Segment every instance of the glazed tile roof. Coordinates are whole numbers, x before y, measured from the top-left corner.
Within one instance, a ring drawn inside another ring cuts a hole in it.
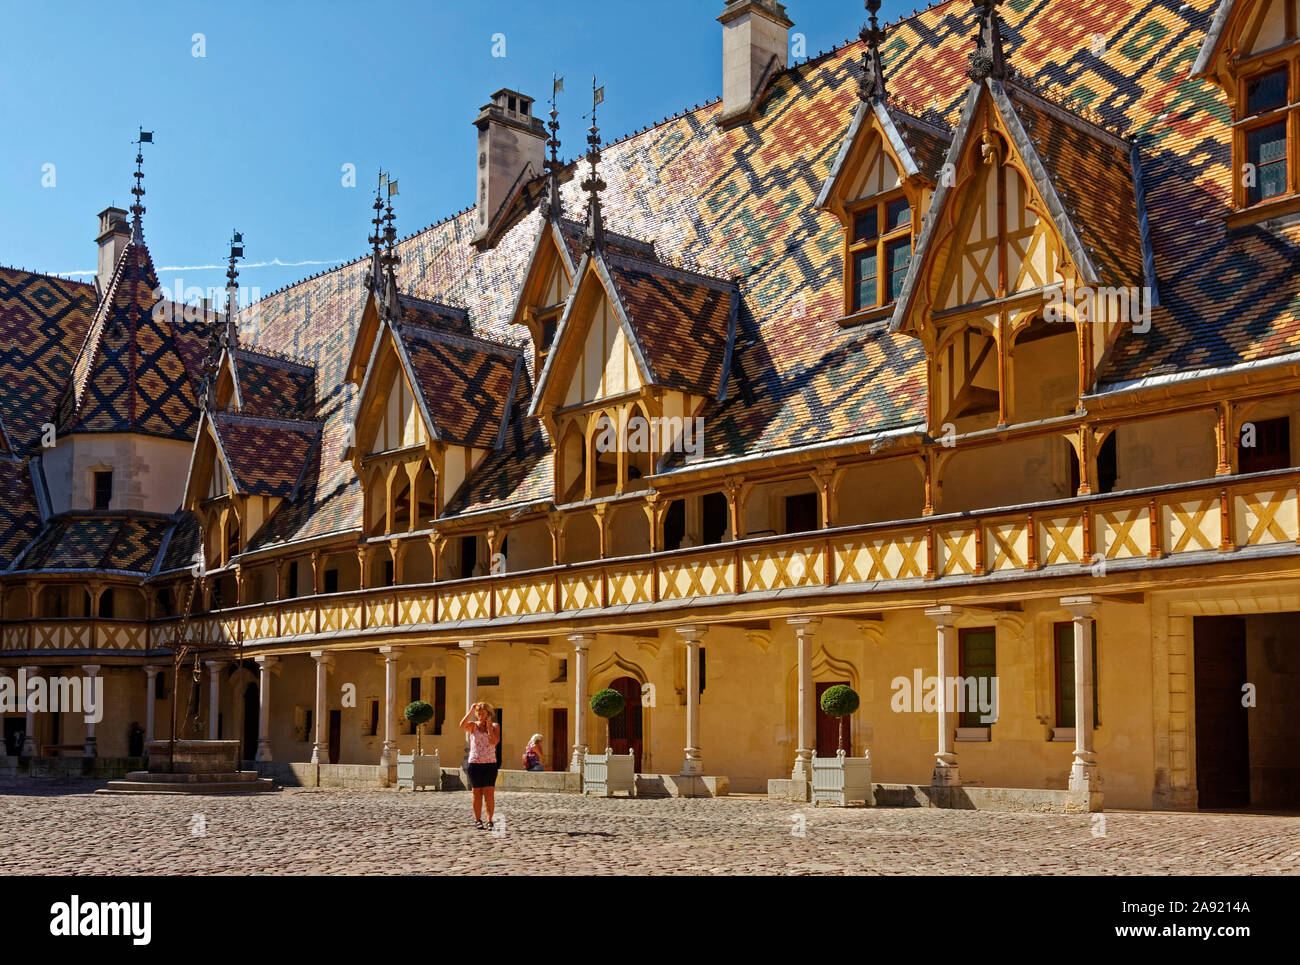
[[[193,351],[188,331],[179,339],[167,312],[154,312],[159,285],[149,252],[142,242],[127,243],[73,366],[71,379],[60,400],[56,423],[59,432],[131,432],[189,441],[194,439],[198,410],[191,368],[184,357]]]
[[[448,318],[445,314],[417,306],[412,300],[404,300],[402,315],[395,328],[409,363],[421,404],[432,423],[432,430],[440,440],[483,448],[495,448],[503,433],[514,386],[522,366],[522,351],[517,347],[457,334],[447,329]]]
[[[732,284],[652,262],[611,253],[604,261],[637,340],[650,367],[653,383],[713,397],[718,395],[726,379],[725,369],[733,336],[740,291]]]
[[[837,221],[812,207],[851,121],[861,44],[856,41],[776,76],[754,120],[724,130],[713,123],[722,106],[716,100],[605,147],[601,167],[607,230],[632,238],[653,238],[656,258],[719,278],[737,277],[741,293],[735,351],[725,401],[710,403],[704,414],[706,459],[767,452],[919,424],[925,419],[924,356],[919,341],[872,327],[842,328],[841,235]],[[1109,123],[1122,123],[1138,142],[1162,302],[1146,340],[1121,339],[1103,376],[1113,378],[1190,367],[1218,359],[1275,354],[1300,335],[1292,242],[1279,234],[1250,239],[1245,253],[1223,243],[1222,217],[1227,212],[1230,157],[1226,106],[1219,91],[1186,76],[1209,21],[1210,0],[1171,5],[1151,0],[1121,0],[1103,5],[1067,0],[1049,5],[1002,5],[1010,62],[1053,99],[1085,105]],[[366,294],[362,281],[364,258],[271,295],[261,303],[259,345],[313,361],[326,422],[318,484],[320,512],[302,511],[299,538],[360,525],[360,495],[350,467],[337,461],[350,404],[339,383]],[[399,242],[401,290],[466,307],[473,331],[492,340],[521,343],[527,335],[508,321],[541,225],[538,211],[516,218],[492,249],[472,247],[474,213],[470,209]],[[970,4],[953,0],[897,23],[882,50],[891,91],[904,103],[955,126],[970,83],[965,75],[976,19]],[[505,471],[506,456],[490,457],[481,469],[495,479],[475,505],[523,503],[544,461],[536,451],[527,466]],[[584,209],[576,163],[562,189],[566,212],[576,223]],[[535,434],[527,426],[512,425],[506,443],[528,447]],[[1039,140],[1074,137],[1035,115]],[[1266,304],[1237,304],[1241,285],[1269,296]],[[1106,36],[1105,50],[1094,54],[1095,34]],[[1063,181],[1077,173],[1063,165]]]
[[[813,206],[851,122],[861,44],[854,42],[776,75],[752,121],[718,128],[719,101],[683,113],[605,147],[601,166],[610,257],[657,261],[715,278],[736,279],[740,295],[725,396],[705,409],[705,460],[771,452],[920,424],[925,418],[924,355],[919,341],[874,325],[842,328],[842,236],[837,219]],[[1299,228],[1225,230],[1230,181],[1229,112],[1220,91],[1187,75],[1209,26],[1212,1],[1116,0],[1105,4],[1064,0],[1051,4],[1002,4],[1009,61],[1052,101],[1082,106],[1132,136],[1142,162],[1140,185],[1113,143],[1025,97],[1015,97],[1016,114],[1107,275],[1141,277],[1134,239],[1137,189],[1144,193],[1160,296],[1150,332],[1121,335],[1100,376],[1105,383],[1264,359],[1300,349]],[[361,524],[361,494],[350,464],[341,460],[345,430],[355,412],[355,389],[342,378],[368,292],[363,283],[365,257],[272,294],[257,305],[261,324],[249,334],[252,349],[300,358],[315,367],[315,414],[324,427],[320,445],[310,450],[298,494],[258,533],[257,546],[355,529]],[[523,203],[499,221],[496,244],[482,251],[472,245],[475,212],[467,209],[398,243],[400,290],[463,310],[466,331],[493,342],[523,345],[527,335],[509,319],[541,226],[539,181],[522,187]],[[966,73],[976,17],[969,2],[952,0],[895,24],[883,49],[894,122],[921,166],[933,168],[946,148],[909,119],[939,117],[954,128],[970,86]],[[537,373],[520,373],[502,449],[490,454],[453,502],[453,513],[524,503],[547,496],[551,458],[521,396]],[[0,391],[0,414],[17,437],[30,441],[49,368],[41,362],[42,377],[22,389],[35,406]],[[72,329],[88,326],[85,289],[18,275],[17,284],[76,304],[60,310]],[[11,295],[13,277],[1,274],[0,307],[6,331],[44,325],[44,314]],[[47,325],[38,351],[65,370],[81,338]],[[582,216],[581,163],[565,170],[562,197],[570,218]],[[619,251],[618,237],[653,240],[653,251]],[[659,338],[687,340],[666,316],[656,316]],[[560,226],[572,257],[580,224],[566,219]],[[181,418],[156,417],[145,403],[143,411],[171,433]],[[177,347],[191,375],[201,353]],[[654,290],[658,282],[646,277],[629,288]],[[4,363],[20,372],[11,342]],[[681,364],[681,378],[709,381]],[[358,210],[358,241],[363,237],[365,212]],[[485,418],[474,437],[487,438]],[[177,330],[178,347],[192,336]]]
[[[239,402],[239,411],[245,414],[273,418],[312,419],[315,406],[315,372],[312,367],[284,358],[272,356],[241,348],[230,350],[230,357],[235,376]]]
[[[30,470],[24,461],[12,458],[0,458],[0,492],[4,492],[4,498],[0,500],[0,570],[8,568],[40,530],[40,519],[33,490]]]
[[[48,421],[68,380],[74,360],[90,326],[96,305],[94,286],[21,270],[0,267],[0,413],[14,448],[23,452],[39,440],[41,425]]]
[[[1056,193],[1105,285],[1141,286],[1144,282],[1143,249],[1130,150],[1112,136],[1083,120],[1068,118],[1064,111],[1011,83],[1005,88]]]
[[[895,104],[887,103],[886,107],[897,131],[915,162],[919,171],[933,181],[938,180],[952,140],[951,131],[942,126],[942,118],[918,118]]]
[[[320,433],[319,425],[313,422],[265,419],[238,413],[222,412],[215,415],[213,423],[232,478],[239,492],[287,499],[293,496],[300,482],[311,449],[315,447]]]
[[[543,502],[551,497],[553,488],[552,475],[553,457],[539,420],[526,415],[532,391],[525,377],[520,379],[513,402],[508,431],[501,448],[490,453],[452,497],[444,511],[444,516],[453,517],[488,510],[503,503],[520,504]]]
[[[176,522],[173,517],[115,514],[66,514],[50,519],[14,569],[18,571],[37,570],[108,570],[146,575],[153,570],[163,544]]]
[[[200,558],[200,536],[197,516],[191,513],[183,513],[179,518],[168,539],[162,558],[158,563],[155,573],[165,573],[192,567]]]

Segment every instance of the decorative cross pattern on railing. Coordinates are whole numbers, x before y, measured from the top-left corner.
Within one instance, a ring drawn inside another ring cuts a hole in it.
[[[398,632],[409,627],[529,617],[539,620],[614,607],[731,598],[822,586],[861,587],[865,593],[908,581],[912,584],[1049,570],[1057,574],[1110,561],[1141,561],[1197,553],[1224,560],[1240,549],[1300,543],[1300,469],[1236,479],[1210,481],[989,511],[772,537],[616,560],[598,560],[561,567],[416,586],[385,587],[237,607],[211,617],[194,617],[187,633],[198,640],[255,643],[309,638],[322,633]],[[175,633],[174,621],[134,622],[82,619],[10,620],[0,623],[0,643],[4,650],[139,650],[164,648]]]

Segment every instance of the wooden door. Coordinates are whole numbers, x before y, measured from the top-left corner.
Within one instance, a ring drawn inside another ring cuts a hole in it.
[[[1198,806],[1203,808],[1249,807],[1249,751],[1247,710],[1242,704],[1242,686],[1246,681],[1245,622],[1243,618],[1231,616],[1195,617],[1194,627],[1195,742],[1198,796]]]
[[[328,756],[330,764],[336,764],[340,762],[341,748],[341,709],[329,710],[328,731]]]
[[[848,681],[828,681],[816,683],[816,745],[815,752],[817,757],[835,757],[838,747],[839,719],[826,714],[821,708],[820,704],[823,693],[832,686],[841,685],[848,685]],[[844,730],[843,739],[846,756],[852,756],[851,739],[851,723],[847,717],[844,721]]]
[[[558,771],[564,771],[568,768],[570,750],[568,743],[568,719],[567,710],[563,708],[553,708],[551,716],[551,733],[550,758],[547,763],[549,770]]]
[[[641,773],[642,761],[642,712],[640,683],[632,677],[621,677],[610,683],[610,688],[618,691],[624,697],[625,707],[623,714],[609,720],[610,745],[614,753],[621,754],[633,753],[636,773]]]

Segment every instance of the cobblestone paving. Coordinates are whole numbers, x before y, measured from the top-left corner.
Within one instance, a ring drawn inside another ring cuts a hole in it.
[[[967,874],[1300,874],[1300,816],[1110,812],[1105,815],[1105,836],[1094,836],[1091,817],[920,809],[828,809],[776,804],[760,798],[600,800],[568,795],[512,793],[498,795],[506,830],[500,836],[473,828],[468,792],[411,792],[290,789],[253,797],[94,796],[93,785],[23,785],[0,795],[0,873],[333,874],[457,873],[662,874]],[[195,814],[203,814],[204,836],[194,835]]]

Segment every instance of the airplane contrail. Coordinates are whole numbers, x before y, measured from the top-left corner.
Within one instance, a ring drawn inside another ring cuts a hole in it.
[[[240,270],[265,267],[295,267],[345,264],[353,259],[319,260],[305,260],[285,262],[275,258],[268,261],[240,263]],[[159,272],[176,271],[213,270],[229,267],[225,262],[220,264],[165,266],[155,269]],[[97,274],[97,269],[48,273],[57,277],[66,277],[92,275]]]

